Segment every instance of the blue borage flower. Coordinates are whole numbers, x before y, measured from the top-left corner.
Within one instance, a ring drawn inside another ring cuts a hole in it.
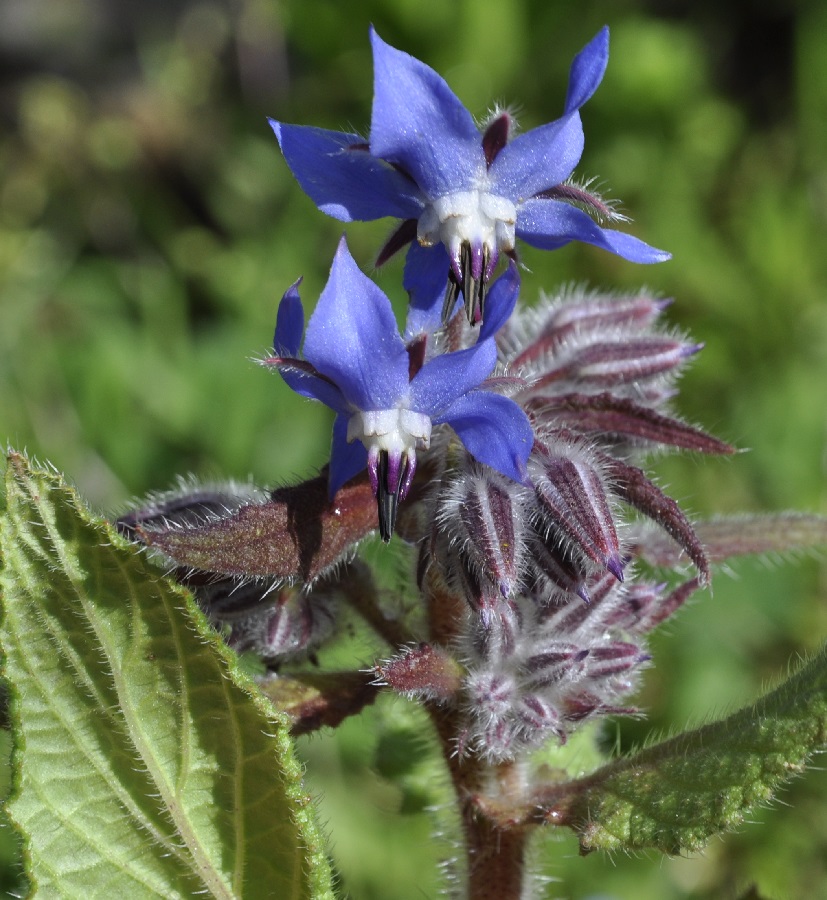
[[[422,282],[432,285],[435,271],[443,284],[438,301],[447,322],[461,289],[470,323],[482,319],[485,291],[501,254],[515,255],[515,237],[541,249],[555,249],[575,240],[597,245],[637,263],[664,262],[670,256],[627,234],[600,226],[579,205],[608,220],[621,218],[602,199],[568,181],[582,154],[584,140],[579,110],[601,83],[608,59],[608,29],[604,27],[573,61],[563,117],[511,139],[514,121],[506,111],[495,115],[482,133],[465,107],[437,73],[419,60],[388,45],[371,29],[374,63],[374,94],[369,141],[355,134],[285,124],[270,120],[286,160],[303,189],[324,213],[344,221],[397,217],[403,220],[377,257],[379,265],[412,240],[405,268],[405,288],[414,292]]]
[[[328,488],[331,498],[344,483],[366,467],[378,502],[380,533],[388,541],[394,528],[398,501],[407,496],[416,468],[416,450],[429,447],[432,427],[445,423],[451,426],[472,456],[513,480],[525,482],[527,461],[533,444],[533,431],[526,415],[511,399],[480,387],[496,366],[497,354],[494,336],[513,311],[519,289],[519,276],[514,264],[491,286],[487,317],[474,346],[457,352],[439,355],[423,362],[418,352],[410,351],[400,335],[388,297],[357,267],[342,237],[328,279],[304,336],[303,356],[298,355],[305,323],[297,282],[284,294],[279,307],[273,355],[260,361],[264,365],[276,368],[290,387],[303,396],[321,401],[338,413],[334,424]]]

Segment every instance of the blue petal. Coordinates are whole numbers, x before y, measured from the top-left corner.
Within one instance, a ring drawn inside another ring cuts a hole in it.
[[[323,212],[342,221],[372,220],[388,216],[403,218],[418,217],[423,206],[417,186],[386,162],[376,158],[364,147],[365,141],[357,135],[316,128],[283,124],[271,119],[270,123],[278,139],[286,161],[302,188]]]
[[[574,59],[571,67],[569,84],[565,106],[565,112],[569,113],[582,107],[594,93],[602,80],[605,72],[608,60],[609,30],[605,25]]]
[[[399,165],[411,176],[430,199],[470,187],[477,176],[485,173],[486,165],[479,132],[470,114],[443,79],[432,69],[417,59],[388,45],[371,29],[374,63],[374,94],[371,124],[370,148],[374,155]]]
[[[504,147],[496,157],[490,169],[492,184],[491,192],[519,202],[562,182],[569,177],[580,159],[584,144],[582,125],[578,112],[574,112],[558,120],[520,135]]]
[[[302,361],[285,358],[278,362],[264,360],[267,367],[277,368],[284,381],[293,391],[306,398],[319,401],[323,403],[335,411],[341,413],[349,410],[349,404],[340,390],[333,384],[313,370],[313,367]]]
[[[305,358],[340,388],[347,400],[356,408],[363,410],[394,409],[408,388],[408,357],[388,297],[358,269],[342,237],[332,265],[330,276],[308,325],[304,347]]]
[[[284,356],[298,357],[304,328],[304,313],[299,294],[298,287],[302,280],[300,277],[284,294],[278,307],[277,320],[274,337],[274,347],[277,353]]]
[[[446,422],[451,426],[470,453],[478,460],[517,482],[526,483],[526,464],[534,442],[533,429],[524,411],[512,399],[484,390],[470,392],[456,401],[434,424]]]
[[[462,395],[478,387],[488,376],[496,365],[497,351],[494,342],[488,340],[461,351],[437,356],[427,362],[410,383],[410,409],[429,415],[432,419],[438,417]]]
[[[450,263],[444,245],[440,243],[428,248],[423,247],[415,241],[408,250],[404,269],[403,284],[409,295],[410,303],[405,332],[405,340],[410,340],[420,334],[431,334],[442,326],[442,310],[447,286]],[[457,305],[461,302],[458,296]]]
[[[348,415],[338,415],[334,423],[329,474],[328,492],[331,499],[346,482],[366,468],[367,464],[367,452],[361,441],[347,442]]]
[[[486,296],[485,307],[485,317],[478,338],[478,343],[493,337],[509,318],[515,307],[520,288],[520,278],[517,264],[510,259],[507,270],[492,283]]]
[[[571,241],[576,240],[602,247],[630,261],[640,263],[656,263],[671,259],[671,254],[653,247],[630,235],[611,229],[601,228],[583,211],[560,201],[544,199],[531,199],[518,208],[516,235],[531,245],[543,249],[555,249]]]

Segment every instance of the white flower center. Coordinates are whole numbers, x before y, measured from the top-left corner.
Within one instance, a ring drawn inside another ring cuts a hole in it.
[[[514,249],[515,239],[516,205],[509,199],[491,194],[487,189],[478,188],[473,190],[455,192],[435,199],[425,208],[418,221],[417,238],[422,246],[431,246],[441,241],[451,255],[455,255],[463,243],[474,247],[488,247],[490,251],[508,251]]]
[[[429,416],[405,408],[397,408],[388,410],[354,412],[348,422],[347,441],[361,440],[368,450],[385,451],[398,458],[404,455],[409,457],[415,455],[415,449],[427,449],[430,445],[432,424]]]

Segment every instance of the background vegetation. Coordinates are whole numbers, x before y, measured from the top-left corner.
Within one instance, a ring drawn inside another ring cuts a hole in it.
[[[703,0],[591,0],[577,4],[542,0],[363,0],[349,3],[261,0],[4,0],[0,19],[0,439],[50,461],[67,473],[96,508],[114,514],[137,495],[170,485],[179,473],[254,479],[266,485],[310,475],[326,460],[330,421],[325,410],[304,402],[249,360],[269,347],[278,298],[301,273],[306,301],[319,296],[342,225],[319,214],[291,177],[264,118],[366,131],[373,82],[367,26],[441,71],[473,113],[483,115],[494,100],[516,108],[526,129],[560,114],[571,57],[605,22],[611,26],[611,61],[605,81],[583,112],[588,144],[578,173],[598,177],[634,218],[633,233],[675,254],[672,263],[643,269],[591,248],[576,245],[548,255],[525,249],[527,297],[573,280],[632,289],[642,283],[674,300],[671,319],[706,345],[683,382],[678,407],[687,417],[751,452],[723,461],[686,457],[656,461],[661,480],[694,513],[792,509],[827,512],[827,53],[827,6],[817,0],[720,3]],[[649,719],[622,723],[605,739],[622,747],[741,705],[827,636],[827,579],[819,560],[742,563],[658,637],[641,699]],[[425,807],[445,803],[442,780],[433,776],[425,724],[401,703],[387,702],[339,731],[301,744],[345,890],[355,898],[388,898],[389,872],[401,899],[435,895],[435,866],[447,847],[431,840],[435,818]],[[783,796],[787,806],[760,812],[753,824],[689,860],[577,858],[574,838],[560,837],[537,847],[552,897],[674,898],[740,896],[753,884],[766,897],[827,896],[827,776],[812,770]],[[368,268],[390,224],[381,222],[346,229],[356,259]],[[402,304],[400,260],[378,274],[381,286]],[[13,889],[13,865],[7,862],[5,886]]]

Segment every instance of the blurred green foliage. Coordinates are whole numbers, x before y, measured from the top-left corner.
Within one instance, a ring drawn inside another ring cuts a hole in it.
[[[579,244],[551,254],[524,249],[526,298],[572,280],[625,288],[642,284],[673,298],[672,320],[706,345],[685,378],[676,405],[687,417],[751,452],[724,461],[682,457],[656,461],[661,480],[692,511],[703,514],[790,508],[825,512],[827,411],[827,7],[819,0],[715,3],[710,0],[554,0],[364,0],[343,5],[309,0],[185,0],[132,4],[122,0],[5,0],[0,18],[0,436],[59,466],[99,509],[117,512],[136,494],[168,486],[179,473],[246,478],[269,484],[310,475],[326,460],[330,421],[325,410],[301,400],[250,360],[268,349],[279,296],[301,274],[305,302],[316,300],[343,225],[321,215],[293,182],[264,118],[366,131],[373,82],[367,26],[440,70],[475,115],[497,102],[516,108],[526,129],[560,114],[571,57],[605,22],[611,26],[611,61],[604,84],[583,111],[587,140],[579,175],[598,177],[634,219],[631,231],[674,254],[673,262],[645,269]],[[641,701],[651,714],[646,722],[624,722],[606,741],[625,746],[747,702],[798,653],[816,648],[827,633],[827,578],[817,561],[739,564],[735,581],[720,573],[714,588],[657,638]],[[436,862],[451,846],[430,839],[435,820],[443,830],[450,822],[421,808],[447,803],[444,780],[428,772],[426,723],[388,701],[357,722],[303,744],[323,821],[329,826],[344,888],[355,898],[388,898],[388,872],[395,872],[394,898],[434,896]],[[754,883],[765,898],[827,895],[827,777],[812,771],[783,796],[792,807],[759,812],[760,822],[689,860],[576,858],[575,839],[563,836],[536,849],[550,883],[546,896],[673,898],[740,896]],[[368,270],[389,222],[347,226],[353,254]],[[376,276],[402,309],[401,259]],[[407,732],[425,756],[399,774],[398,745]],[[394,783],[383,781],[370,763],[378,748]]]

